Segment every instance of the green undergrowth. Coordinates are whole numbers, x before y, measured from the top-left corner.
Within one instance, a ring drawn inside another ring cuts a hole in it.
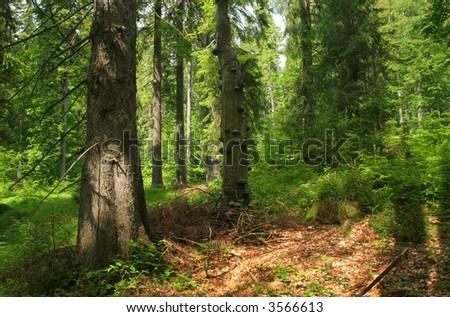
[[[316,221],[321,223],[334,224],[342,224],[348,219],[358,221],[362,219],[365,213],[371,212],[375,207],[375,196],[373,192],[370,177],[354,167],[348,167],[340,170],[327,172],[300,187],[304,206],[308,208],[304,218],[306,222]]]
[[[254,167],[249,176],[250,189],[252,192],[252,198],[255,209],[266,209],[270,213],[276,213],[293,209],[298,209],[301,204],[302,197],[298,189],[303,185],[307,183],[310,178],[314,175],[314,170],[305,166],[273,166],[260,164]]]
[[[61,184],[55,192],[43,201],[43,200],[53,188],[49,187],[45,188],[34,184],[23,184],[21,187],[10,190],[5,186],[0,189],[0,203],[4,206],[4,210],[0,213],[0,233],[8,228],[11,223],[17,220],[25,218],[35,223],[46,222],[48,218],[56,215],[63,216],[72,216],[77,215],[78,211],[79,194],[76,189],[69,190],[59,193],[57,192],[65,187]]]
[[[395,149],[385,155],[377,154],[361,154],[354,164],[332,168],[328,167],[320,169],[303,165],[285,166],[255,165],[249,175],[249,183],[255,215],[266,213],[280,220],[287,215],[298,223],[324,223],[341,225],[344,229],[368,215],[370,225],[384,238],[402,242],[423,243],[429,236],[430,217],[435,217],[441,224],[447,224],[449,217],[448,187],[450,154],[448,146],[440,148],[433,156],[410,147],[403,148],[403,142],[410,144],[417,140],[396,140]],[[134,245],[137,253],[127,260],[116,259],[106,268],[80,276],[78,269],[74,266],[76,255],[75,250],[79,201],[79,186],[73,186],[62,192],[58,192],[70,184],[63,184],[41,204],[42,200],[52,188],[30,183],[24,183],[10,191],[5,184],[0,184],[0,290],[2,296],[80,295],[101,296],[125,296],[138,294],[145,280],[157,283],[172,283],[177,290],[192,287],[189,272],[174,276],[174,269],[162,261],[160,255],[164,251],[162,247]],[[192,186],[185,191],[177,191],[171,186],[159,188],[145,187],[146,202],[150,208],[167,205],[179,199],[195,206],[219,206],[221,198],[221,181],[217,180],[211,183]],[[277,275],[281,282],[287,283],[288,271],[278,270]],[[323,294],[321,290],[311,283],[311,294]],[[438,237],[448,242],[447,231],[441,230]],[[440,287],[449,287],[444,283]]]
[[[160,283],[166,280],[173,275],[173,269],[161,258],[164,251],[164,245],[131,242],[130,244],[134,249],[134,254],[126,260],[120,259],[115,259],[105,268],[93,271],[85,272],[77,282],[76,286],[68,290],[60,290],[61,295],[77,296],[132,296],[143,290],[147,291],[145,288],[145,282],[149,280]]]
[[[45,189],[41,187],[32,188],[33,184],[28,184],[13,190],[3,190],[1,204],[8,207],[0,214],[0,276],[0,296],[22,296],[31,295],[40,296],[48,293],[51,288],[59,283],[62,275],[65,275],[66,267],[73,261],[77,230],[78,196],[74,191],[52,194],[44,202],[43,199],[51,189]]]
[[[145,189],[145,194],[147,205],[152,206],[160,205],[171,201],[175,198],[176,194],[176,190],[172,188],[161,187],[159,188],[154,188],[150,186],[146,186]]]

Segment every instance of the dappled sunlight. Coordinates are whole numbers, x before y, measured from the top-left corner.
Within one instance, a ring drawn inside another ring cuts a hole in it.
[[[184,275],[190,270],[190,281],[186,287],[175,292],[177,295],[236,296],[268,296],[272,295],[311,296],[354,296],[370,282],[373,276],[390,258],[393,245],[383,243],[368,225],[368,220],[355,223],[349,235],[344,236],[338,226],[323,225],[317,226],[292,225],[288,227],[278,227],[274,223],[253,233],[257,237],[263,230],[265,235],[252,240],[236,239],[241,233],[249,236],[250,232],[243,233],[231,232],[223,236],[217,236],[215,241],[200,243],[178,242],[167,242],[167,256],[170,261],[177,264],[176,274]],[[377,296],[378,292],[374,290],[369,296]],[[195,284],[194,288],[187,287]],[[164,292],[157,295],[164,296]]]

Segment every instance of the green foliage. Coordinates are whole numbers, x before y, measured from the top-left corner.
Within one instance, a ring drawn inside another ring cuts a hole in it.
[[[374,187],[377,192],[382,193],[386,200],[379,213],[371,219],[372,226],[384,235],[392,237],[399,241],[405,241],[417,243],[423,242],[426,235],[426,212],[430,211],[425,209],[427,200],[430,202],[436,199],[436,194],[440,188],[439,178],[431,177],[431,162],[436,162],[436,149],[429,148],[429,139],[425,144],[421,141],[423,136],[419,134],[415,135],[406,134],[393,128],[386,131],[385,139],[386,145],[386,156],[376,155],[364,158],[363,165],[367,172],[374,175]]]
[[[139,288],[139,282],[140,278],[145,277],[155,279],[164,279],[171,275],[172,271],[168,269],[161,256],[163,250],[154,244],[150,245],[130,242],[135,251],[128,260],[119,259],[113,260],[108,267],[95,271],[86,272],[80,283],[84,296],[104,296],[108,295],[121,296],[126,296],[131,292]]]
[[[10,180],[14,179],[17,173],[18,162],[20,158],[15,151],[11,149],[9,150],[2,146],[0,146],[0,166],[2,167],[0,171],[0,178],[3,180]],[[6,187],[8,185],[3,183],[1,185]],[[2,187],[1,192],[5,191]]]
[[[372,181],[370,176],[356,168],[352,167],[350,168],[328,172],[321,176],[313,183],[308,186],[302,186],[303,194],[308,198],[304,201],[309,209],[306,215],[305,221],[310,221],[314,220],[325,223],[343,223],[346,219],[361,220],[363,213],[374,212],[376,208],[375,201],[375,193],[372,187]]]
[[[150,186],[146,186],[145,189],[146,200],[153,206],[156,205],[160,205],[169,202],[175,198],[176,191],[172,188],[154,188]]]
[[[0,231],[7,230],[10,223],[15,220],[24,219],[36,223],[44,223],[50,221],[53,217],[58,220],[62,220],[66,221],[72,219],[76,216],[78,211],[77,200],[77,195],[78,187],[75,186],[62,193],[50,195],[44,202],[43,199],[51,189],[48,186],[43,188],[38,184],[28,181],[23,183],[20,187],[13,190],[8,190],[9,183],[5,184],[0,184],[0,193],[3,198],[1,202],[9,206],[9,209],[0,215]],[[59,188],[64,188],[69,183],[62,183]]]
[[[304,166],[269,166],[262,162],[250,172],[249,177],[250,188],[252,192],[252,199],[256,208],[261,209],[265,208],[268,212],[273,213],[284,212],[299,207],[299,201],[305,198],[299,189],[302,185],[307,183],[309,178],[314,174],[313,170]]]
[[[351,168],[340,172],[334,172],[328,173],[321,177],[319,179],[316,185],[317,195],[317,200],[324,200],[328,199],[335,200],[347,200],[355,202],[365,211],[369,211],[372,206],[373,196],[370,178],[362,173],[358,168]]]
[[[356,221],[368,213],[371,225],[384,237],[403,242],[422,243],[427,235],[427,218],[431,215],[444,224],[450,223],[450,187],[449,46],[449,6],[447,0],[380,0],[341,0],[313,1],[309,18],[303,1],[277,1],[286,21],[286,34],[282,35],[274,24],[266,1],[235,1],[230,8],[235,49],[243,69],[246,111],[252,129],[252,137],[263,139],[266,144],[258,148],[262,160],[250,173],[249,181],[254,208],[275,216],[295,215],[297,219],[317,220],[328,223],[341,223],[349,219]],[[82,46],[74,45],[88,37],[91,17],[88,6],[57,27],[16,46],[4,47],[51,26],[91,1],[79,0],[54,2],[2,1],[0,5],[0,163],[0,269],[0,295],[128,295],[137,292],[142,279],[157,279],[171,283],[178,291],[196,288],[191,273],[176,275],[161,259],[161,247],[134,244],[135,253],[129,260],[117,259],[104,269],[87,273],[79,281],[75,245],[78,188],[51,197],[29,215],[59,176],[59,139],[62,132],[76,125],[85,112],[86,92],[83,85],[67,98],[68,110],[64,121],[60,102],[66,72],[70,90],[86,78],[89,52],[88,41]],[[174,149],[175,121],[175,54],[182,55],[192,66],[192,158],[188,173],[190,184],[205,183],[204,155],[215,152],[204,147],[220,135],[220,77],[217,59],[213,54],[215,31],[215,4],[213,0],[186,2],[186,11],[181,13],[173,3],[166,3],[163,26],[163,98],[164,178],[167,188],[146,188],[146,202],[152,206],[169,203],[178,197],[171,187],[175,179]],[[151,177],[151,119],[148,114],[152,101],[152,15],[147,15],[152,6],[141,3],[141,18],[138,39],[138,124],[143,173],[146,183]],[[288,166],[302,155],[282,148],[271,154],[271,139],[300,141],[322,137],[324,129],[333,129],[336,137],[351,137],[344,150],[345,157],[352,158],[352,166],[328,167]],[[189,195],[188,201],[202,206],[220,200],[221,182],[217,180]],[[80,123],[67,137],[68,164],[74,161],[84,146],[84,123]],[[333,295],[321,283],[309,280],[306,295]],[[287,284],[295,279],[289,267],[281,267],[274,269],[277,280]],[[42,159],[33,172],[12,190],[7,189],[16,180]],[[81,160],[68,177],[75,179],[81,174]],[[284,65],[279,61],[279,52],[282,48],[287,59]],[[448,283],[444,281],[435,287],[448,289]],[[182,14],[185,26],[182,30],[178,26]],[[266,294],[277,295],[275,290],[269,288]],[[324,271],[324,281],[333,277]],[[257,283],[255,293],[265,286]]]
[[[2,198],[1,203],[9,207],[0,213],[0,256],[2,260],[0,264],[0,294],[7,296],[35,296],[55,294],[57,289],[63,287],[61,281],[67,281],[67,286],[73,282],[73,269],[75,262],[75,249],[77,218],[78,207],[76,203],[74,193],[70,189],[63,193],[52,195],[36,209],[38,205],[47,194],[49,190],[48,188],[41,188],[36,184],[28,181],[13,190],[2,189],[1,194]],[[9,184],[1,184],[5,187]],[[76,191],[76,187],[71,189]]]
[[[432,0],[430,9],[426,17],[423,22],[423,30],[424,34],[430,36],[439,41],[447,41],[448,46],[450,43],[448,40],[450,33],[450,2],[447,0]]]
[[[55,148],[62,133],[75,126],[67,138],[67,158],[73,158],[83,145],[83,139],[75,135],[83,135],[83,124],[76,125],[82,116],[84,105],[83,85],[77,85],[85,79],[88,63],[87,54],[89,50],[85,38],[88,34],[89,17],[87,13],[88,7],[75,13],[81,6],[88,3],[85,0],[51,4],[45,3],[38,8],[28,3],[15,1],[13,8],[13,18],[16,29],[21,31],[12,39],[8,38],[9,42],[25,39],[37,30],[49,29],[39,36],[33,37],[26,41],[26,45],[18,44],[4,49],[6,58],[1,64],[2,74],[9,76],[0,82],[1,100],[2,105],[0,114],[5,123],[0,129],[2,146],[4,146],[7,153],[15,153],[15,158],[8,165],[16,164],[16,174],[8,173],[7,180],[11,181],[22,175],[40,161],[31,177],[43,184],[58,178],[60,173],[58,166],[59,154]],[[62,102],[64,77],[68,79],[68,90],[79,87],[66,98],[66,113],[62,114]],[[51,28],[52,24],[71,16],[57,28]]]
[[[0,240],[0,254],[2,261],[0,268],[0,280],[4,281],[0,288],[0,294],[7,296],[29,296],[52,295],[61,287],[61,281],[67,281],[67,287],[75,277],[73,273],[75,254],[75,250],[71,247],[74,243],[74,229],[73,220],[67,221],[67,217],[58,217],[44,222],[32,222],[26,219],[14,222]]]
[[[350,135],[358,135],[360,143],[358,149],[371,147],[372,135],[380,129],[389,114],[385,101],[386,95],[384,76],[386,52],[383,39],[379,31],[381,23],[374,1],[345,1],[327,0],[313,5],[309,8],[304,2],[291,3],[287,14],[286,31],[289,35],[286,46],[287,66],[285,70],[285,86],[289,93],[285,95],[284,102],[289,114],[285,116],[283,124],[295,130],[290,135],[299,139],[320,137],[325,129],[333,129],[338,138]]]
[[[277,278],[284,283],[289,284],[291,283],[290,275],[294,272],[295,272],[295,268],[288,266],[280,266],[278,267],[273,267],[272,269],[274,272]]]

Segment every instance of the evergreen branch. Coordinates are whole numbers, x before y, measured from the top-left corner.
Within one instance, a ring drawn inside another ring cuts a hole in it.
[[[13,99],[17,97],[34,79],[38,74],[42,74],[50,60],[51,60],[60,47],[70,35],[86,18],[90,12],[91,11],[90,9],[83,18],[79,21],[75,27],[70,30],[65,39],[62,40],[55,49],[50,55],[42,64],[39,68],[27,82],[16,92],[6,101],[6,104],[10,103]],[[38,83],[38,81],[37,81],[34,86],[32,90],[31,94],[32,96],[34,92]]]
[[[93,148],[98,145],[98,142],[91,146],[80,155],[71,165],[63,175],[57,183],[47,195],[25,216],[29,216],[37,210],[42,204],[57,188],[68,174],[71,170],[81,158],[85,155]],[[60,193],[64,190],[74,184],[71,184],[71,185],[67,187],[60,191]]]
[[[61,194],[62,193],[79,182],[83,179],[81,178],[82,177],[78,178],[74,181],[65,187],[63,188],[59,191],[58,192],[57,194]]]
[[[66,57],[55,66],[51,69],[49,71],[50,73],[54,71],[68,60],[74,55],[78,53],[85,45],[89,43],[89,40],[85,39],[77,43],[77,45],[81,45],[80,46]],[[63,55],[61,54],[57,55],[59,56]],[[66,49],[65,51],[67,51]],[[83,42],[85,43],[82,43]]]
[[[85,114],[76,124],[64,133],[61,136],[57,141],[53,143],[50,147],[42,156],[34,166],[21,177],[14,182],[8,189],[10,190],[14,187],[26,177],[32,173],[39,165],[52,151],[56,146],[56,145],[60,144],[61,140],[64,138],[85,120],[87,116],[87,114]]]
[[[62,20],[51,26],[39,32],[33,34],[25,38],[9,44],[5,46],[1,47],[1,49],[5,49],[27,41],[31,39],[49,31],[57,27],[67,21],[71,19],[76,14],[92,4],[92,2],[91,2],[74,11],[74,12]],[[89,12],[91,11],[90,9]]]
[[[39,74],[40,70],[39,68],[24,85],[19,89],[7,100],[6,100],[5,104],[8,104],[22,92],[34,79],[38,74]]]
[[[50,18],[53,23],[56,23],[55,17],[55,13],[52,11],[54,10],[50,10],[49,18]],[[56,32],[58,33],[61,38],[64,38],[64,36],[60,29],[61,28],[56,28]],[[70,44],[70,42],[68,41],[66,42]]]
[[[90,9],[81,20],[71,29],[63,39],[56,47],[53,51],[45,61],[40,67],[38,71],[38,73],[43,74],[45,69],[50,61],[64,42],[67,42],[68,39],[71,35],[78,27],[87,17],[90,13]],[[36,88],[39,82],[40,81],[37,81],[34,86],[31,93],[31,97],[33,95]]]
[[[72,33],[76,31],[76,30],[87,17],[90,14],[91,10],[89,10],[83,17],[67,34],[56,47],[50,55],[43,64],[42,64],[40,68],[40,71],[42,74],[50,60],[54,57],[56,53],[63,43],[67,41],[67,40],[71,35]]]
[[[71,49],[78,48],[79,46],[83,47],[86,43],[84,42],[88,42],[90,38],[89,36],[86,37],[82,39],[70,46],[66,48],[54,57],[57,58],[63,55],[68,51],[73,50]]]
[[[49,17],[46,15],[47,18],[34,30],[34,32],[38,32],[39,31],[43,28],[44,28],[47,22],[51,20],[50,17]],[[15,54],[19,52],[22,49],[25,42],[21,42],[22,45],[17,48],[14,53]],[[57,13],[61,11],[62,9],[62,7],[60,7],[57,11]],[[30,8],[32,8],[31,4],[29,7]],[[30,10],[29,8],[28,10]]]
[[[80,90],[73,101],[70,105],[57,121],[52,122],[53,125],[57,125],[61,123],[64,117],[72,108],[81,96],[83,94],[83,90]]]
[[[78,100],[82,94],[83,92],[83,90],[80,90],[80,91],[71,104],[67,109],[61,116],[61,117],[58,122],[59,124],[62,121],[64,116],[68,113]]]
[[[75,91],[80,87],[86,83],[87,81],[88,80],[84,79],[77,85],[72,89],[55,102],[49,107],[47,108],[42,116],[39,121],[40,125],[42,122],[42,121],[53,108],[57,105],[63,101]]]

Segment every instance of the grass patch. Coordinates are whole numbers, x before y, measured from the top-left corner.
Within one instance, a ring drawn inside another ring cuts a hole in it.
[[[176,196],[176,190],[171,188],[164,188],[166,187],[157,188],[146,186],[145,189],[145,196],[147,204],[151,206],[155,206],[167,203],[173,200]]]
[[[4,233],[15,220],[26,218],[33,223],[40,223],[45,222],[56,215],[59,217],[67,216],[68,217],[75,217],[78,213],[78,192],[65,192],[58,194],[52,194],[40,205],[42,200],[48,193],[51,189],[39,189],[32,192],[23,189],[11,192],[9,196],[2,199],[0,203],[9,207],[0,214],[0,233]]]
[[[249,183],[252,194],[252,201],[254,201],[255,208],[260,209],[266,209],[271,213],[276,213],[280,211],[284,211],[290,209],[296,209],[300,206],[299,202],[302,197],[299,194],[299,187],[307,183],[314,173],[312,169],[302,166],[269,166],[260,164],[254,167],[249,176]]]

